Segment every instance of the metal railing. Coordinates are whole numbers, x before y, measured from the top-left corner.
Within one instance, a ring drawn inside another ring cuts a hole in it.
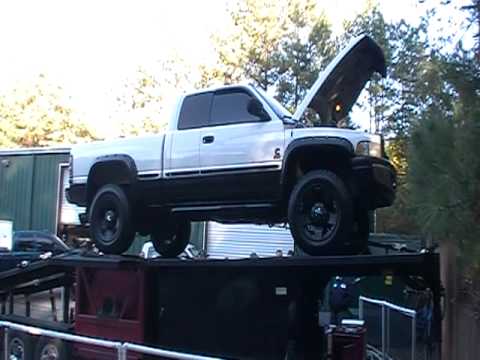
[[[411,341],[410,356],[411,360],[415,360],[416,354],[415,343],[416,345],[416,311],[414,310],[398,306],[390,303],[386,301],[374,299],[362,296],[359,296],[359,319],[365,320],[364,305],[366,303],[376,305],[381,307],[381,353],[384,359],[389,359],[390,352],[391,336],[390,325],[391,311],[396,312],[408,317],[411,318]]]
[[[159,356],[170,359],[191,360],[223,360],[220,358],[211,357],[187,353],[182,353],[174,351],[157,348],[126,342],[113,341],[100,339],[44,329],[15,323],[6,321],[0,321],[0,328],[4,328],[4,360],[9,360],[9,329],[15,330],[36,336],[44,336],[57,339],[107,348],[116,350],[118,360],[127,360],[128,351],[150,355]]]

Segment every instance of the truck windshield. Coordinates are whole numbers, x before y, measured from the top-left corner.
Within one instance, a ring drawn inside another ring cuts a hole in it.
[[[264,101],[268,103],[271,108],[280,119],[287,117],[287,118],[291,118],[292,114],[279,102],[275,99],[267,94],[263,89],[258,89],[260,88],[253,87],[253,88],[257,93]]]

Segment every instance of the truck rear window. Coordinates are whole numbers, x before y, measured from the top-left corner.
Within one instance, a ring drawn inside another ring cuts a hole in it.
[[[184,99],[180,113],[179,118],[178,125],[178,129],[180,130],[196,128],[207,126],[208,121],[210,113],[210,109],[212,98],[213,93],[202,93],[188,96]]]

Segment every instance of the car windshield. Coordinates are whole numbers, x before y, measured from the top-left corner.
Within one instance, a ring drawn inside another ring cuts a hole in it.
[[[291,118],[292,114],[279,102],[274,98],[268,95],[264,90],[259,88],[253,87],[257,93],[262,99],[268,103],[271,108],[275,113],[278,117],[282,119],[286,117]]]

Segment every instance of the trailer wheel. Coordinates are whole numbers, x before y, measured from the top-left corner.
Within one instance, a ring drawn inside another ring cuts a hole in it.
[[[353,229],[353,208],[351,196],[342,179],[332,172],[325,170],[311,171],[301,178],[295,186],[290,196],[288,211],[288,218],[291,232],[297,245],[309,255],[331,255],[344,253]]]
[[[109,254],[121,254],[129,248],[135,236],[135,231],[132,223],[131,210],[131,205],[124,189],[117,185],[109,184],[100,188],[93,200],[90,209],[90,229],[91,235],[98,249],[103,252]]]
[[[35,360],[65,360],[70,359],[70,348],[68,343],[61,340],[52,338],[42,337],[38,342],[35,351]]]
[[[9,331],[8,351],[9,359],[12,360],[31,360],[33,353],[33,339],[28,335],[20,332],[14,331]]]
[[[169,258],[178,256],[184,251],[190,239],[191,226],[190,221],[182,220],[174,223],[174,226],[162,227],[156,227],[151,234],[151,241],[156,251],[163,257],[167,257]]]

